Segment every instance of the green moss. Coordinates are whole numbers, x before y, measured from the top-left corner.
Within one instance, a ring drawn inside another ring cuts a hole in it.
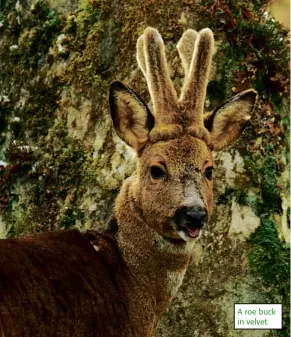
[[[271,212],[273,211],[281,213],[282,209],[281,204],[280,190],[277,184],[277,161],[271,157],[267,157],[263,164],[262,173],[262,197],[264,202]]]
[[[276,336],[287,336],[290,328],[290,304],[289,300],[290,296],[290,254],[289,247],[280,240],[278,236],[278,232],[276,224],[271,218],[262,218],[261,225],[252,235],[249,241],[252,246],[252,248],[248,256],[249,266],[251,271],[256,277],[259,276],[265,286],[270,299],[270,303],[283,303],[283,329],[276,332]]]
[[[5,21],[7,13],[12,12],[10,11],[15,11],[15,7],[16,3],[17,0],[7,0],[5,1],[1,1],[0,4],[0,21],[3,23]]]
[[[3,65],[0,75],[0,82],[5,94],[9,97],[10,102],[0,109],[1,123],[11,130],[11,139],[15,139],[23,141],[26,137],[34,141],[41,136],[45,136],[54,119],[53,115],[57,107],[58,93],[58,84],[54,83],[49,85],[45,82],[46,71],[39,71],[45,65],[47,53],[53,40],[61,29],[61,22],[55,11],[51,10],[46,2],[38,1],[30,10],[25,5],[21,12],[15,12],[15,6],[16,2],[15,0],[12,7],[4,6],[1,12],[6,28],[1,30],[0,35],[2,43],[0,53],[1,64]],[[20,117],[20,123],[13,125],[10,120],[13,115]],[[1,133],[1,145],[6,142]],[[25,102],[24,106],[18,103],[21,99]],[[16,48],[10,48],[13,44]]]
[[[250,240],[254,247],[249,255],[249,260],[252,270],[261,275],[262,279],[264,283],[274,285],[279,291],[288,294],[289,272],[289,250],[287,246],[282,243],[278,236],[278,232],[276,224],[273,220],[263,217],[261,225],[251,237]]]
[[[219,43],[215,58],[218,75],[207,87],[212,109],[235,92],[254,87],[260,92],[260,109],[255,112],[249,128],[236,146],[244,158],[246,173],[237,188],[227,189],[219,201],[229,204],[234,197],[239,204],[249,205],[262,220],[262,225],[252,237],[249,259],[251,271],[266,288],[266,294],[273,296],[274,303],[284,299],[284,316],[287,312],[286,295],[288,280],[286,276],[286,260],[287,248],[279,240],[275,223],[271,220],[272,214],[281,212],[280,190],[277,181],[281,171],[280,162],[282,155],[288,159],[288,151],[282,149],[288,141],[287,131],[289,126],[287,91],[288,85],[288,47],[286,41],[286,31],[277,23],[263,16],[266,0],[248,1],[217,1],[203,0],[198,4],[191,0],[178,4],[174,1],[154,1],[132,0],[123,2],[104,0],[81,0],[77,11],[60,16],[43,1],[38,1],[32,10],[26,7],[24,13],[15,13],[16,0],[0,1],[0,20],[5,24],[0,31],[1,45],[0,54],[1,64],[0,77],[1,95],[7,95],[11,101],[0,107],[0,159],[9,161],[7,167],[0,167],[0,210],[10,229],[10,236],[35,231],[50,230],[100,222],[108,216],[109,209],[117,192],[115,183],[104,187],[101,171],[110,171],[111,155],[115,148],[109,129],[97,159],[92,158],[95,125],[103,123],[106,112],[106,96],[110,82],[115,78],[132,80],[131,84],[147,102],[149,95],[141,72],[135,72],[137,66],[135,58],[136,40],[148,25],[158,28],[164,40],[176,83],[180,85],[184,77],[179,70],[181,63],[177,55],[175,44],[187,28],[201,29],[205,27],[212,28]],[[92,103],[90,139],[86,136],[86,150],[81,142],[69,136],[66,124],[66,107],[71,105],[78,108],[79,97],[89,99]],[[268,125],[273,117],[276,124],[282,127],[282,134],[272,134]],[[65,102],[63,93],[72,92],[72,102]],[[96,202],[97,209],[91,213],[86,208]],[[14,125],[11,121],[15,115],[20,117],[20,123]],[[210,307],[204,306],[204,320],[211,311]],[[23,96],[22,89],[26,90],[23,106],[18,104],[19,100]],[[187,16],[187,23],[181,23],[180,19],[182,12]],[[258,136],[262,138],[260,146],[254,147]],[[60,34],[65,34],[64,40],[55,41]],[[217,331],[222,326],[217,324],[216,335],[226,335]],[[84,211],[81,206],[84,200],[88,201]],[[59,52],[58,43],[64,47],[64,52]],[[8,146],[12,139],[16,141],[14,146]],[[57,67],[66,61],[66,68]],[[180,317],[185,317],[182,308]],[[18,49],[9,48],[17,44]],[[213,320],[209,320],[209,326],[213,325]],[[23,146],[29,146],[28,150],[24,150]],[[256,192],[250,194],[249,189]]]
[[[59,228],[63,229],[67,229],[72,227],[76,225],[77,222],[82,222],[84,218],[84,212],[76,207],[76,205],[72,204],[70,204],[70,206],[65,208],[67,209],[65,211],[62,215],[59,221]]]
[[[251,175],[251,180],[253,185],[256,186],[260,186],[261,180],[261,175],[262,159],[261,155],[259,153],[257,154],[251,155],[249,154],[244,157],[244,161],[245,167],[250,175]]]
[[[249,184],[242,184],[238,187],[234,188],[227,188],[223,194],[219,196],[218,203],[227,204],[234,198],[238,204],[251,206],[257,216],[269,215],[275,212],[281,214],[282,210],[281,190],[278,185],[278,177],[280,173],[278,170],[278,166],[279,158],[269,155],[264,158],[259,153],[254,156],[247,155],[244,162],[247,173],[245,173]],[[250,194],[249,193],[250,186],[257,190],[256,195]]]
[[[26,204],[24,205],[19,205],[16,209],[15,208],[11,217],[11,221],[14,223],[14,227],[9,228],[8,236],[17,236],[26,234],[31,233],[36,231],[36,225],[33,219],[33,215],[32,208],[29,204],[28,208]]]
[[[43,82],[43,79],[40,79],[35,85],[29,88],[30,95],[24,107],[21,112],[21,116],[24,120],[24,123],[26,128],[26,134],[28,129],[29,138],[33,140],[37,140],[47,135],[49,129],[53,124],[55,117],[55,112],[58,106],[59,92],[57,86],[53,87],[50,87]],[[25,131],[22,128],[22,132]]]
[[[1,158],[8,162],[8,167],[1,166],[0,174],[1,210],[4,214],[5,221],[10,229],[10,236],[30,232],[63,227],[67,228],[83,220],[83,212],[78,210],[77,200],[81,197],[90,181],[96,183],[96,173],[92,168],[88,169],[90,161],[80,143],[68,136],[66,125],[61,122],[54,125],[62,87],[66,84],[73,84],[78,91],[93,99],[91,122],[95,123],[100,116],[100,102],[105,100],[109,79],[104,78],[102,71],[107,71],[115,60],[116,48],[116,26],[113,20],[105,20],[111,15],[109,2],[95,1],[84,1],[76,12],[61,21],[55,11],[51,10],[45,1],[38,1],[31,9],[25,8],[23,14],[15,12],[15,1],[1,7],[5,30],[0,30],[0,35],[3,42],[0,55],[4,65],[0,73],[0,81],[10,102],[1,105],[0,118],[4,133],[1,131]],[[66,48],[67,66],[65,71],[56,75],[49,68],[56,62],[63,59],[64,55],[58,52],[56,37],[62,33],[66,35],[62,43]],[[13,187],[21,184],[26,198],[21,198],[19,189]],[[19,124],[12,123],[13,116],[18,116],[20,120]],[[30,151],[22,151],[21,146],[26,146]],[[111,42],[107,44],[107,36],[112,36]],[[17,104],[21,96],[24,104]],[[22,212],[29,209],[29,217]],[[14,43],[18,48],[9,50]],[[15,139],[15,146],[8,146]],[[111,140],[105,144],[110,147]],[[48,55],[49,47],[53,52]],[[20,26],[16,16],[20,17]],[[46,77],[50,71],[50,80]],[[23,221],[15,221],[16,218]]]
[[[61,26],[61,22],[55,11],[50,9],[48,5],[45,1],[39,0],[30,10],[24,9],[21,13],[9,12],[10,18],[7,24],[8,31],[10,39],[9,44],[3,46],[6,54],[6,58],[9,57],[12,63],[18,64],[17,69],[22,68],[28,71],[36,70],[43,61],[42,58],[47,52],[53,39],[60,30]],[[13,43],[16,47],[12,51],[10,47]],[[25,16],[22,14],[26,12]]]
[[[68,83],[72,84],[76,89],[84,95],[91,98],[91,90],[98,77],[99,84],[98,91],[103,94],[107,92],[108,84],[111,80],[111,69],[116,61],[117,43],[120,27],[112,17],[114,10],[108,11],[113,6],[109,1],[91,0],[83,0],[80,5],[79,9],[71,16],[67,20],[66,24],[63,29],[62,33],[66,34],[66,46],[70,53],[66,70],[63,75],[64,80]]]
[[[96,26],[97,22],[99,22],[101,17],[101,8],[97,4],[93,4],[93,3],[87,0],[83,0],[80,5],[80,6],[79,10],[75,19],[76,27],[76,36],[78,41],[81,41],[85,39],[90,31],[93,31]]]
[[[43,144],[39,143],[40,147],[34,149],[22,150],[19,144],[14,145],[10,147],[6,154],[9,164],[5,169],[0,172],[0,178],[3,183],[1,186],[1,193],[6,201],[6,211],[5,220],[10,227],[10,236],[33,231],[41,231],[48,229],[71,226],[78,220],[82,220],[82,212],[74,210],[75,205],[83,177],[84,168],[83,165],[86,159],[86,155],[79,141],[68,136],[66,127],[63,122],[58,122],[51,129],[47,138],[43,140]],[[19,198],[19,189],[13,187],[19,185],[23,185],[24,197]],[[62,216],[58,219],[58,215],[64,204],[65,209]]]
[[[208,26],[216,32],[220,31],[224,33],[223,41],[218,48],[216,57],[223,79],[220,84],[222,84],[224,89],[224,97],[228,97],[232,92],[233,87],[237,92],[248,87],[254,87],[260,94],[263,98],[269,98],[277,105],[282,102],[282,93],[288,93],[289,74],[288,70],[289,54],[289,50],[286,40],[288,33],[281,25],[270,17],[265,17],[264,12],[268,1],[237,1],[227,0],[223,2],[206,0],[202,0],[199,9],[203,19],[199,24],[199,29]]]

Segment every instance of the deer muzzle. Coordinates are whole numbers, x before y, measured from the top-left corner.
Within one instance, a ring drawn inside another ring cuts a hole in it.
[[[201,207],[182,207],[176,211],[176,213],[174,217],[174,220],[177,226],[177,230],[179,231],[183,231],[188,237],[195,238],[199,236],[199,233],[202,227],[207,223],[208,219],[208,213],[206,209]]]

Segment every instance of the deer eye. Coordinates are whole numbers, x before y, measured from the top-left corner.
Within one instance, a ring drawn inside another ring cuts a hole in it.
[[[209,180],[213,179],[212,178],[213,167],[207,167],[205,170],[204,174],[207,179]]]
[[[166,174],[164,170],[159,166],[151,166],[150,171],[151,177],[156,180],[159,179],[161,179],[166,178]]]

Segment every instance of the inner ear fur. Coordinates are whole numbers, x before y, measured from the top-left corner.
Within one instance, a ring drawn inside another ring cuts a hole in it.
[[[210,133],[211,139],[211,147],[216,151],[224,149],[233,143],[240,135],[242,133],[250,118],[255,106],[257,98],[257,91],[250,89],[238,94],[230,99],[212,113],[206,113],[204,117],[204,124]]]
[[[118,136],[126,143],[137,151],[141,150],[148,140],[150,131],[154,125],[154,118],[150,111],[142,99],[131,89],[119,81],[116,81],[111,84],[109,94],[109,100],[110,112],[114,128]]]

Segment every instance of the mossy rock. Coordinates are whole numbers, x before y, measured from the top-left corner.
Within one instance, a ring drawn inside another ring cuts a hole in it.
[[[10,0],[0,2],[0,195],[0,232],[13,236],[30,232],[78,227],[82,229],[103,228],[112,211],[114,199],[122,182],[134,169],[134,161],[130,151],[114,137],[108,115],[107,94],[110,83],[115,79],[122,80],[138,91],[145,101],[150,101],[145,79],[137,68],[135,57],[136,40],[148,25],[159,29],[164,39],[174,84],[180,87],[184,75],[175,45],[186,28],[201,29],[208,26],[214,31],[216,42],[215,66],[207,93],[208,109],[214,108],[236,92],[252,87],[258,90],[260,98],[252,119],[240,140],[228,152],[228,157],[240,155],[244,169],[235,173],[231,186],[226,182],[224,169],[218,168],[215,179],[225,185],[222,193],[216,185],[215,193],[218,206],[217,211],[202,241],[196,246],[194,258],[183,285],[172,305],[159,324],[157,336],[208,336],[215,337],[250,336],[244,332],[236,332],[232,329],[231,312],[223,306],[227,301],[246,300],[253,294],[258,300],[284,302],[284,329],[280,331],[265,331],[259,336],[285,336],[288,328],[289,279],[287,273],[289,267],[287,246],[280,234],[280,217],[289,212],[281,204],[286,191],[281,178],[288,164],[289,98],[289,55],[287,31],[269,15],[264,14],[267,4],[265,0],[247,1],[159,1],[130,0],[122,2],[105,0],[59,1],[23,1]],[[260,225],[248,240],[240,241],[229,235],[233,202],[250,208],[260,219]]]

